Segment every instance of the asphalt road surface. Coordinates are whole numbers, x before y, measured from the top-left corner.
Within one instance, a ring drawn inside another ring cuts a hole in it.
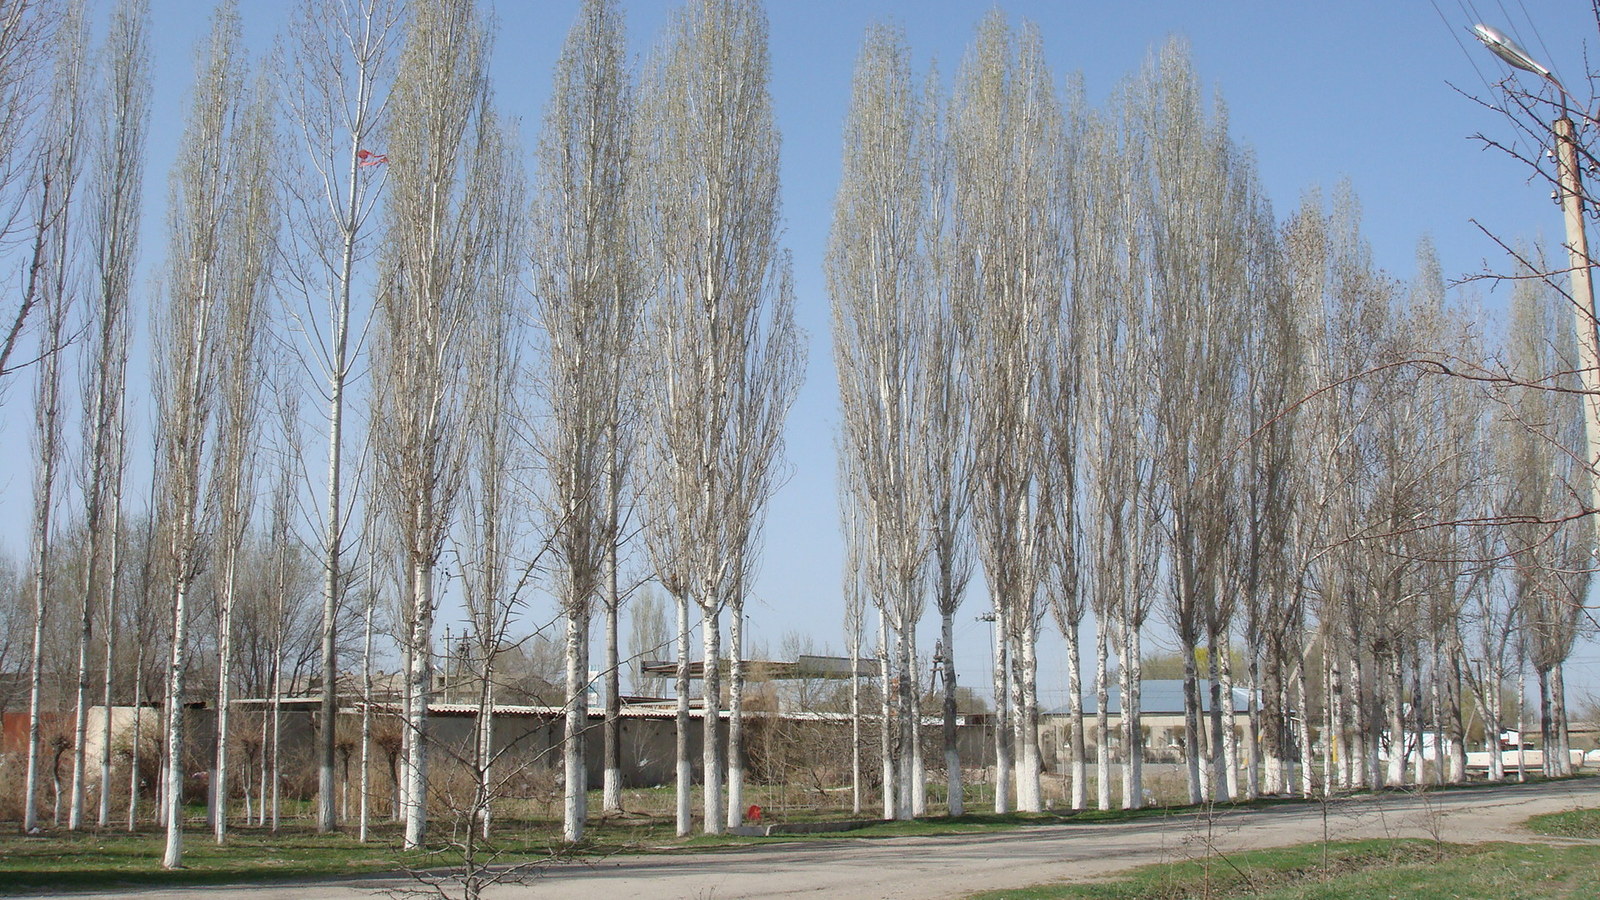
[[[879,900],[883,898],[959,898],[978,891],[1098,877],[1143,864],[1202,857],[1209,848],[1223,852],[1341,839],[1419,837],[1466,843],[1494,840],[1560,840],[1535,837],[1518,825],[1531,815],[1582,807],[1600,807],[1600,778],[1541,785],[1514,786],[1420,795],[1363,796],[1319,804],[1220,813],[1209,817],[1193,813],[1119,824],[1038,826],[982,835],[876,839],[842,837],[836,840],[762,844],[733,850],[616,856],[595,862],[557,865],[526,884],[498,886],[487,893],[496,900],[528,898],[618,898],[624,900],[743,898],[825,898],[843,900]],[[187,900],[368,900],[415,886],[403,878],[389,877],[226,888],[168,889],[73,895],[96,898],[157,897]]]

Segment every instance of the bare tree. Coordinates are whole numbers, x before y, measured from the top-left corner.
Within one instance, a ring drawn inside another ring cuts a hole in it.
[[[288,127],[301,152],[288,183],[287,212],[292,224],[284,254],[289,283],[304,299],[301,321],[309,367],[321,378],[320,390],[326,406],[328,461],[321,533],[323,562],[322,702],[318,741],[318,829],[328,832],[337,826],[334,792],[334,742],[338,670],[334,625],[348,581],[343,561],[351,500],[343,490],[346,447],[345,420],[349,380],[359,361],[366,331],[365,316],[356,303],[357,282],[370,251],[372,215],[384,184],[383,170],[370,149],[382,130],[386,86],[392,72],[401,0],[302,0],[291,14],[289,49],[280,92]]]
[[[629,457],[626,382],[641,293],[633,262],[634,244],[628,212],[628,185],[633,119],[631,85],[625,62],[625,33],[621,6],[609,0],[589,0],[570,31],[556,70],[554,89],[539,147],[539,192],[535,210],[537,308],[547,336],[542,381],[549,417],[537,440],[548,474],[547,519],[559,568],[558,592],[567,628],[564,837],[571,842],[582,839],[587,785],[583,754],[587,717],[589,627],[596,598],[602,600],[606,617],[607,701],[605,807],[620,809],[619,743],[614,698],[618,696],[616,559],[620,540],[619,493]]]
[[[1211,766],[1202,776],[1199,679],[1195,651],[1205,640],[1213,666],[1226,649],[1227,592],[1222,589],[1221,571],[1232,503],[1225,457],[1239,441],[1227,411],[1237,409],[1239,379],[1234,376],[1235,351],[1239,344],[1251,263],[1244,235],[1259,204],[1248,159],[1235,149],[1227,133],[1225,114],[1220,107],[1208,116],[1184,46],[1169,43],[1147,66],[1136,88],[1140,110],[1131,140],[1146,148],[1137,179],[1148,236],[1141,249],[1153,297],[1151,325],[1156,364],[1152,415],[1157,423],[1156,474],[1164,494],[1169,620],[1184,656],[1185,747],[1191,803],[1221,792],[1220,747],[1210,742]],[[1212,737],[1221,738],[1220,721],[1213,720]],[[1220,698],[1213,678],[1213,713]]]
[[[966,387],[964,347],[971,311],[956,306],[963,293],[956,291],[951,196],[951,173],[945,99],[941,96],[936,72],[929,72],[922,102],[922,120],[919,126],[928,180],[927,213],[921,222],[927,298],[919,380],[921,414],[917,422],[929,525],[929,577],[942,628],[933,658],[942,681],[942,737],[948,813],[956,816],[964,813],[961,760],[958,745],[954,617],[962,602],[973,570],[969,469],[972,455],[970,395]]]
[[[87,94],[86,23],[82,6],[73,6],[60,27],[40,156],[30,177],[36,186],[31,268],[24,289],[26,302],[35,295],[42,307],[45,322],[39,348],[40,364],[36,378],[33,441],[35,454],[32,538],[33,639],[29,673],[29,714],[23,831],[32,833],[37,827],[37,793],[41,762],[41,716],[45,623],[52,572],[52,516],[61,501],[56,492],[59,469],[63,465],[62,352],[68,339],[68,317],[81,285],[72,261],[75,249],[72,215],[75,189],[80,172],[84,99]]]
[[[226,838],[234,665],[234,609],[238,592],[240,560],[255,503],[256,460],[260,431],[260,405],[266,370],[264,360],[269,294],[280,229],[280,209],[270,172],[275,143],[271,90],[264,78],[258,80],[234,130],[233,154],[241,163],[228,214],[232,217],[222,260],[221,334],[217,363],[218,415],[210,499],[216,510],[208,517],[217,524],[213,535],[219,560],[217,608],[217,744],[212,785],[213,832],[219,844]]]
[[[861,670],[860,659],[864,633],[867,598],[866,573],[862,558],[865,548],[859,504],[849,486],[855,483],[854,479],[840,477],[840,484],[848,486],[840,492],[841,528],[845,546],[845,560],[842,584],[845,603],[845,628],[850,666],[851,761],[852,811],[857,815],[861,814],[863,796],[862,757]],[[887,794],[894,780],[886,776],[884,783],[886,795],[885,818],[893,814],[892,804],[887,801]],[[853,460],[848,454],[840,454],[841,470],[852,464]],[[885,776],[891,775],[889,753],[883,754]]]
[[[1504,530],[1514,569],[1513,588],[1523,646],[1538,681],[1544,766],[1546,775],[1564,775],[1570,772],[1566,733],[1563,664],[1573,648],[1592,571],[1590,530],[1580,521],[1565,521],[1569,510],[1582,506],[1585,474],[1580,466],[1583,413],[1575,377],[1569,374],[1551,379],[1560,390],[1523,389],[1516,401],[1515,421],[1501,431],[1507,488],[1502,513],[1512,522]],[[1513,321],[1508,350],[1516,377],[1538,384],[1551,377],[1544,373],[1573,373],[1577,364],[1576,341],[1556,320],[1557,300],[1535,279],[1518,280],[1513,293]]]
[[[112,765],[112,703],[118,620],[117,599],[121,584],[122,498],[127,449],[125,400],[133,265],[136,258],[150,99],[149,9],[146,0],[128,0],[115,7],[105,45],[101,87],[105,123],[97,136],[90,186],[90,241],[94,264],[89,359],[86,375],[85,429],[89,432],[85,496],[85,525],[91,540],[85,579],[85,599],[100,594],[104,639],[99,810],[98,827],[109,827]],[[81,778],[75,758],[74,813],[79,813]],[[97,561],[105,554],[104,569]]]
[[[476,746],[472,767],[478,779],[466,825],[478,828],[484,840],[489,837],[492,800],[501,792],[491,779],[497,754],[493,742],[496,664],[529,578],[515,569],[512,553],[525,529],[515,474],[525,468],[515,426],[525,418],[516,398],[524,374],[519,326],[525,314],[517,301],[527,255],[525,223],[527,198],[523,176],[514,162],[520,155],[503,127],[484,124],[477,150],[487,160],[479,177],[494,188],[475,198],[490,206],[481,212],[485,219],[484,272],[480,284],[477,313],[469,326],[468,341],[473,349],[467,361],[467,482],[463,491],[463,536],[457,546],[464,572],[462,591],[469,617],[473,657],[469,662],[479,683]]]
[[[644,662],[663,659],[672,639],[664,600],[653,589],[646,587],[630,601],[630,624],[628,646],[628,658],[630,669],[630,688],[634,693],[652,697],[659,697],[665,689],[664,677],[648,673],[644,669]]]
[[[912,669],[913,635],[926,604],[926,564],[929,553],[929,492],[922,482],[929,476],[919,432],[923,391],[919,385],[930,306],[923,242],[928,203],[927,142],[918,131],[926,124],[902,33],[885,25],[868,30],[855,69],[854,94],[844,133],[844,162],[827,259],[827,278],[833,305],[834,348],[842,411],[841,451],[852,458],[841,470],[856,481],[845,489],[860,502],[865,586],[886,622],[896,651],[892,667],[899,684],[894,704],[898,714],[883,770],[895,777],[884,788],[896,818],[912,818],[913,802],[912,744],[919,712]]]
[[[158,320],[157,397],[163,454],[159,469],[166,548],[164,566],[171,599],[171,652],[167,679],[165,764],[169,773],[163,805],[167,834],[164,867],[181,866],[186,732],[185,711],[189,662],[191,589],[205,564],[209,528],[202,523],[201,501],[209,481],[205,464],[205,446],[213,419],[221,321],[235,257],[231,254],[237,169],[216,163],[236,142],[239,117],[245,101],[242,73],[247,71],[239,41],[237,8],[225,3],[214,15],[212,28],[200,56],[189,116],[171,180],[172,194],[165,305]]]
[[[705,829],[716,834],[743,809],[723,810],[720,720],[720,614],[728,603],[738,620],[754,557],[762,510],[774,487],[781,454],[781,426],[804,367],[801,340],[793,318],[794,299],[787,255],[778,250],[778,142],[768,92],[767,28],[764,13],[753,0],[697,0],[676,16],[648,74],[641,94],[640,173],[656,287],[647,311],[650,331],[649,498],[652,558],[668,591],[699,606],[703,622],[705,718],[704,765]],[[732,679],[743,677],[735,659]],[[728,765],[742,766],[735,753]]]
[[[974,443],[971,473],[978,554],[993,598],[998,651],[995,674],[997,737],[996,810],[1009,809],[1009,768],[1015,764],[1018,809],[1041,810],[1036,684],[1041,564],[1039,486],[1041,447],[1038,418],[1054,321],[1060,313],[1066,292],[1064,120],[1036,27],[1028,26],[1017,36],[997,10],[985,18],[959,72],[950,120],[955,278],[962,308],[974,310],[970,335],[971,429],[985,438]]]
[[[424,835],[427,795],[427,716],[433,681],[433,624],[436,605],[435,569],[451,524],[462,477],[463,368],[468,347],[466,330],[486,274],[487,243],[494,225],[493,185],[484,155],[487,39],[473,2],[460,1],[412,7],[389,103],[387,127],[390,189],[380,263],[378,342],[374,365],[378,454],[382,482],[404,550],[410,608],[405,616],[409,737],[404,797],[407,848],[420,847]]]

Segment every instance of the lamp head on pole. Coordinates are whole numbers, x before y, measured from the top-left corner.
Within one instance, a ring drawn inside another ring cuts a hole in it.
[[[1554,80],[1551,71],[1533,58],[1522,48],[1510,38],[1497,29],[1485,24],[1479,23],[1471,27],[1475,37],[1500,58],[1513,67],[1536,74],[1544,78]]]

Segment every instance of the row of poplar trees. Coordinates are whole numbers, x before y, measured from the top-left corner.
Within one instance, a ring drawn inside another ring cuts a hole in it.
[[[477,680],[477,741],[450,758],[472,772],[471,829],[487,831],[496,794],[495,667],[541,590],[555,596],[565,631],[564,837],[583,837],[590,670],[606,680],[604,805],[621,805],[617,611],[641,568],[676,600],[678,831],[690,831],[690,618],[699,613],[703,660],[728,659],[728,738],[703,715],[703,827],[738,825],[743,808],[743,622],[765,507],[782,474],[782,427],[805,366],[780,212],[765,16],[755,0],[691,0],[635,73],[616,0],[586,1],[558,63],[530,181],[487,74],[489,32],[473,0],[302,0],[270,65],[247,58],[234,5],[224,2],[202,47],[169,190],[163,253],[149,307],[154,436],[142,565],[128,578],[129,363],[150,83],[147,0],[121,0],[97,54],[82,3],[0,0],[0,148],[6,246],[21,248],[20,304],[0,354],[0,373],[29,368],[35,387],[28,829],[37,825],[46,624],[70,621],[76,649],[69,827],[88,827],[88,708],[104,705],[99,825],[110,824],[111,706],[152,698],[116,696],[114,670],[161,656],[165,777],[156,814],[167,830],[166,865],[181,865],[188,703],[208,699],[219,714],[212,759],[213,837],[227,839],[240,618],[268,605],[274,759],[291,595],[314,594],[309,644],[318,695],[318,827],[339,827],[334,721],[352,689],[361,692],[361,836],[365,838],[375,633],[389,620],[405,671],[399,805],[408,847],[426,840],[436,610],[454,589],[469,619],[467,665]],[[1498,376],[1462,309],[1448,309],[1431,251],[1409,287],[1373,268],[1347,193],[1326,213],[1315,196],[1280,229],[1219,106],[1206,106],[1181,48],[1167,48],[1096,110],[1045,67],[1039,36],[990,15],[946,96],[936,75],[919,81],[896,31],[872,29],[861,54],[828,269],[841,397],[851,651],[860,654],[868,602],[880,610],[882,751],[885,815],[923,811],[915,634],[929,594],[940,612],[949,806],[962,805],[954,726],[953,618],[977,563],[994,600],[999,804],[1041,807],[1036,646],[1048,618],[1065,634],[1071,697],[1082,697],[1079,636],[1091,620],[1101,749],[1115,656],[1126,746],[1138,747],[1140,636],[1162,618],[1184,646],[1190,788],[1195,799],[1287,790],[1317,728],[1333,786],[1405,778],[1379,769],[1378,741],[1406,731],[1449,734],[1458,778],[1469,706],[1500,730],[1504,686],[1527,654],[1561,733],[1561,666],[1578,628],[1588,542],[1561,522],[1573,474],[1562,334],[1536,281],[1523,280]],[[83,564],[69,571],[52,558],[62,519],[81,524]],[[1073,700],[1073,804],[1086,803],[1085,721]],[[1123,804],[1140,803],[1139,753],[1127,753]],[[139,597],[139,628],[119,635],[118,598]],[[1242,728],[1227,702],[1236,683],[1254,689]],[[309,546],[319,589],[299,584],[300,543]],[[709,664],[702,695],[721,699],[723,667]],[[1110,806],[1110,756],[1100,752],[1099,803]],[[604,660],[589,661],[594,619],[604,622]]]
[[[257,596],[256,543],[270,544],[266,597],[279,621],[271,676],[272,822],[277,823],[277,741],[286,654],[283,620],[296,614],[303,541],[321,579],[312,684],[319,685],[317,825],[338,827],[335,715],[361,692],[361,838],[367,837],[366,773],[372,734],[374,633],[389,606],[404,674],[404,746],[397,795],[408,848],[423,844],[429,806],[429,699],[435,691],[435,624],[448,552],[469,625],[465,658],[480,688],[476,746],[447,753],[476,777],[469,829],[485,832],[504,774],[492,775],[496,662],[529,623],[532,591],[554,595],[566,633],[565,838],[583,837],[592,619],[605,621],[605,805],[621,808],[617,611],[629,587],[621,558],[628,537],[678,604],[679,831],[689,831],[689,613],[701,614],[706,659],[722,657],[720,617],[726,608],[735,660],[764,508],[781,475],[783,424],[805,370],[788,254],[781,248],[777,137],[769,95],[766,15],[754,0],[696,0],[674,15],[658,48],[635,74],[616,0],[585,1],[558,63],[529,184],[513,124],[497,109],[488,72],[490,34],[475,0],[303,0],[275,57],[257,65],[244,52],[236,3],[223,2],[201,47],[169,193],[165,253],[150,309],[154,442],[145,578],[165,600],[164,627],[118,637],[119,551],[131,543],[122,509],[128,448],[126,371],[150,89],[148,0],[119,1],[103,51],[90,54],[85,5],[57,0],[2,0],[0,45],[10,240],[31,250],[25,294],[0,367],[33,367],[38,391],[27,829],[37,827],[46,622],[57,619],[51,543],[63,505],[64,364],[77,352],[83,369],[83,589],[71,617],[80,633],[70,828],[87,827],[86,727],[90,704],[104,704],[99,826],[110,823],[113,684],[121,650],[166,654],[160,821],[166,828],[165,866],[181,865],[191,701],[208,699],[219,715],[209,775],[215,840],[227,838],[239,622]],[[715,715],[705,716],[705,824],[719,831],[743,809],[739,718],[743,673],[732,667],[733,730],[723,745]],[[91,695],[95,647],[103,648],[103,698]],[[707,696],[722,695],[715,664],[705,669]],[[139,819],[136,757],[128,827]],[[37,335],[38,359],[12,360]],[[324,452],[325,478],[307,475]]]
[[[886,26],[870,30],[858,60],[827,267],[842,410],[840,481],[847,545],[847,634],[853,658],[870,642],[892,689],[880,697],[883,816],[909,818],[926,809],[917,629],[930,602],[941,618],[933,661],[942,680],[944,769],[949,812],[963,811],[952,623],[977,562],[993,607],[994,808],[1042,809],[1038,682],[1040,632],[1052,619],[1064,640],[1069,745],[1062,750],[1073,808],[1113,805],[1112,745],[1121,745],[1121,806],[1142,804],[1141,639],[1154,626],[1175,638],[1183,669],[1183,753],[1191,802],[1422,780],[1423,742],[1437,760],[1430,778],[1462,780],[1470,721],[1478,720],[1491,750],[1515,719],[1524,658],[1538,675],[1548,772],[1567,770],[1562,664],[1581,630],[1595,542],[1580,499],[1587,491],[1571,324],[1561,295],[1527,268],[1513,281],[1511,322],[1495,349],[1475,305],[1450,305],[1433,247],[1424,241],[1409,285],[1375,268],[1348,188],[1328,208],[1314,191],[1280,227],[1219,100],[1207,101],[1181,43],[1168,44],[1097,107],[1086,102],[1080,80],[1051,74],[1037,29],[1012,30],[998,11],[984,19],[947,92],[936,73],[917,76],[902,32]],[[868,606],[878,613],[878,635],[864,635]],[[1114,729],[1107,713],[1113,693],[1124,713]],[[1236,712],[1236,689],[1248,692],[1248,713]]]

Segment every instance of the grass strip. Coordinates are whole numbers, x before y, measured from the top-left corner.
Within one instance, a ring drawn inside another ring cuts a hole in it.
[[[1255,900],[1359,900],[1402,897],[1411,900],[1546,900],[1593,897],[1600,874],[1600,848],[1512,844],[1461,845],[1418,840],[1376,840],[1303,845],[1141,867],[1113,880],[1082,884],[1055,884],[977,894],[971,900],[1179,900],[1183,898],[1251,898]]]

